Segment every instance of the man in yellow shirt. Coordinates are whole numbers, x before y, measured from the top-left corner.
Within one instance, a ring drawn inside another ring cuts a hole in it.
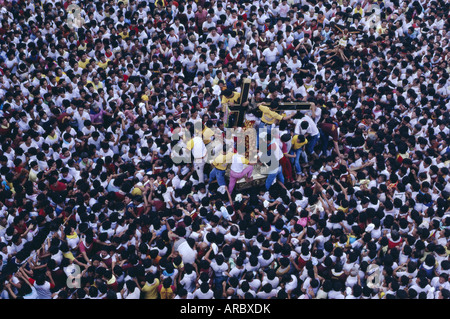
[[[262,113],[261,122],[262,122],[264,126],[270,126],[276,122],[277,120],[280,121],[283,119],[283,115],[271,110],[269,107],[261,103],[258,107],[259,109]]]
[[[158,297],[158,292],[157,290],[160,283],[160,280],[154,276],[155,275],[150,272],[146,274],[146,281],[145,285],[141,288],[141,291],[143,295],[143,299],[157,299]]]
[[[231,152],[227,153],[226,146],[224,145],[223,147],[222,154],[218,155],[213,161],[212,164],[213,168],[210,173],[209,180],[209,182],[215,181],[216,179],[219,186],[225,186],[226,184],[225,178],[225,174],[228,164],[231,163],[232,158],[234,154]]]
[[[361,6],[361,2],[357,2],[356,5],[356,6],[353,11],[353,14],[359,14],[362,18],[364,14],[364,11]]]
[[[277,124],[278,122],[282,120],[286,120],[286,121],[292,118],[296,113],[294,112],[289,115],[284,114],[286,113],[280,114],[278,113],[269,107],[266,102],[261,102],[263,103],[258,104],[258,109],[262,112],[261,123],[263,123],[263,125],[260,124],[260,127],[269,126],[273,124]]]
[[[83,69],[85,69],[88,64],[91,61],[88,58],[87,54],[85,52],[81,57],[81,58],[78,62],[79,67]]]
[[[276,112],[269,107],[266,102],[261,102],[263,103],[258,104],[258,109],[262,112],[261,121],[258,128],[257,135],[257,145],[259,149],[259,138],[260,130],[264,128],[268,129],[267,130],[268,140],[270,140],[271,131],[272,129],[272,125],[277,123],[282,120],[288,120],[292,118],[296,113],[297,112],[293,112],[291,115],[281,114],[280,114]]]
[[[238,92],[233,91],[229,89],[225,89],[223,92],[222,99],[221,101],[222,105],[233,106],[235,106],[239,101],[240,97],[240,93]]]
[[[291,158],[292,165],[295,167],[296,173],[298,175],[302,174],[302,172],[300,164],[300,156],[305,153],[303,152],[303,148],[308,142],[308,140],[302,135],[294,135],[291,142],[292,142],[291,153],[291,154],[295,154],[295,158]]]
[[[204,143],[207,145],[212,141],[212,138],[215,134],[213,130],[210,128],[213,126],[213,122],[210,120],[208,120],[205,124],[202,133]]]
[[[225,89],[223,92],[222,96],[222,100],[223,112],[226,112],[227,108],[230,108],[234,106],[239,106],[239,103],[241,99],[241,96],[239,92],[232,91],[231,89]],[[243,107],[247,107],[249,103],[249,101],[245,101],[244,103],[240,104]],[[228,125],[230,126],[234,126],[237,124],[233,124],[229,123]],[[236,123],[234,119],[229,122]],[[245,110],[239,110],[241,112]]]
[[[377,26],[376,31],[380,36],[386,33],[387,31],[387,21],[385,20],[383,20],[380,25]]]
[[[107,57],[103,55],[101,56],[99,61],[97,61],[97,65],[101,68],[104,69],[106,69],[110,60],[106,58]]]
[[[95,76],[92,81],[87,81],[86,86],[87,88],[89,84],[92,84],[93,88],[94,88],[95,92],[98,92],[98,89],[103,88],[103,83],[99,81],[99,80],[98,76]]]

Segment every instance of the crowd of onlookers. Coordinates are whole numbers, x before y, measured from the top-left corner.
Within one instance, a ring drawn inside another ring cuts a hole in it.
[[[69,0],[62,2],[51,0],[0,1],[0,295],[2,299],[195,299],[450,299],[450,172],[450,80],[450,2],[443,0],[230,0],[226,1],[182,0]],[[255,177],[265,163],[249,161],[232,140],[218,143],[235,118],[227,115],[226,108],[240,103],[246,108],[245,125],[263,130],[257,143],[267,143],[273,161],[261,185]],[[280,102],[310,102],[310,110],[276,110]],[[243,79],[251,79],[248,101],[240,101]],[[205,162],[205,150],[213,144],[214,156]],[[190,161],[175,161],[177,154],[189,154]]]

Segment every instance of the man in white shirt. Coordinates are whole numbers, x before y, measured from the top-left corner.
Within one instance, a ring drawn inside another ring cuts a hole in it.
[[[81,106],[78,107],[78,112],[74,112],[73,119],[77,121],[78,129],[79,130],[81,131],[84,127],[84,121],[89,120],[90,120],[90,116],[88,112]]]
[[[302,63],[298,60],[298,58],[297,54],[293,54],[291,61],[288,62],[287,66],[292,69],[293,73],[297,73],[300,68],[302,67]]]
[[[315,145],[316,145],[319,140],[320,136],[320,133],[318,128],[313,119],[308,115],[304,115],[301,121],[298,122],[295,129],[295,132],[300,132],[297,134],[301,134],[304,135],[306,139],[307,137],[308,143],[306,146],[306,153],[309,155],[313,153]]]
[[[276,49],[274,41],[269,44],[269,47],[265,49],[262,53],[263,56],[268,65],[270,65],[274,62],[277,62],[278,57],[280,54],[278,50]]]
[[[182,242],[178,247],[177,250],[180,255],[181,255],[183,263],[186,264],[193,264],[195,261],[197,255],[197,251],[194,248],[194,241],[191,239],[186,239],[188,240]]]
[[[213,299],[214,295],[213,291],[209,288],[209,284],[206,282],[205,282],[201,284],[200,287],[196,289],[193,293],[193,297],[197,299]]]
[[[196,70],[197,66],[197,60],[194,56],[194,54],[192,51],[188,51],[187,54],[187,56],[182,60],[182,64],[185,68],[187,73],[191,75],[192,77],[192,79],[195,75]]]
[[[194,168],[197,173],[199,183],[204,183],[204,167],[206,162],[207,150],[203,140],[200,133],[202,132],[198,133],[188,142],[187,149],[191,152],[193,159]],[[191,134],[194,135],[194,130],[191,130]]]

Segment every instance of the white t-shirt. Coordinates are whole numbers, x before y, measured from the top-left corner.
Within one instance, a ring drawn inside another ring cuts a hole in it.
[[[279,278],[275,276],[271,281],[267,276],[263,279],[262,283],[262,287],[263,286],[268,283],[271,284],[272,287],[278,287],[280,280]]]
[[[198,136],[197,136],[193,138],[193,144],[192,153],[194,157],[194,158],[199,159],[204,158],[202,157],[206,156],[207,150],[202,138]]]
[[[38,299],[38,295],[36,290],[35,287],[31,286],[31,288],[32,292],[28,294],[23,296],[23,299]]]
[[[211,267],[214,271],[216,275],[223,276],[224,274],[224,272],[228,271],[228,266],[225,262],[220,265],[219,266],[215,260],[214,259],[211,263]]]
[[[33,285],[36,290],[38,297],[38,299],[51,299],[51,293],[50,289],[51,287],[50,283],[46,281],[43,285],[38,285],[35,281],[34,285]]]
[[[196,257],[197,254],[195,250],[190,247],[187,241],[184,241],[184,242],[180,244],[178,248],[178,252],[181,256],[184,264],[188,263],[193,264],[194,264]]]
[[[209,290],[205,293],[204,293],[199,289],[197,289],[193,294],[194,298],[203,299],[213,299],[214,294],[212,290]]]
[[[239,279],[243,273],[245,269],[243,268],[239,269],[238,267],[233,267],[235,268],[232,268],[230,272],[229,271],[229,275],[232,277],[235,277]]]
[[[320,134],[319,130],[318,130],[317,126],[314,121],[310,117],[306,115],[302,120],[297,123],[298,127],[296,125],[295,131],[297,135],[297,131],[298,132],[301,134],[309,133],[311,137],[312,136],[315,136]],[[308,128],[305,130],[304,131],[301,127],[301,122],[303,121],[307,121],[309,124]]]
[[[131,292],[127,295],[125,299],[140,299],[140,292],[139,288],[136,287],[133,292]]]
[[[197,277],[196,273],[194,272],[193,272],[190,274],[185,273],[180,281],[180,284],[184,286],[184,287],[187,291],[192,293],[195,289],[195,285]]]
[[[234,154],[232,158],[231,170],[236,173],[240,173],[245,169],[246,165],[245,163],[244,165],[245,157],[239,154]]]
[[[264,292],[266,291],[261,291],[257,293],[257,298],[260,299],[268,299],[273,297],[277,295],[277,290],[273,289],[268,293]]]
[[[276,62],[276,58],[278,51],[275,47],[272,51],[270,48],[266,48],[262,53],[266,61],[269,65],[274,62]]]

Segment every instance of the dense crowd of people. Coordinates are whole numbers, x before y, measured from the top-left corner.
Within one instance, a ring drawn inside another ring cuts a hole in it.
[[[228,0],[224,1],[184,0],[66,0],[0,0],[0,297],[4,299],[450,299],[450,123],[449,76],[450,2],[442,0]],[[224,116],[228,106],[239,105],[246,110],[245,126],[260,129],[257,142],[268,146],[272,162],[261,185],[254,176],[266,164],[248,159],[232,139],[220,139],[233,126],[234,116]],[[310,110],[279,110],[279,102],[310,102]],[[248,100],[240,100],[243,79],[251,79]],[[187,154],[188,161],[176,161],[178,155]],[[206,155],[213,145],[213,157]]]

